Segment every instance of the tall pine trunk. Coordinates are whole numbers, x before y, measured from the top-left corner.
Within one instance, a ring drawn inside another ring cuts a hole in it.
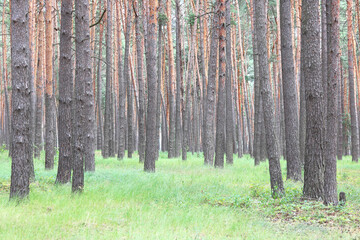
[[[302,59],[305,88],[306,120],[305,162],[304,170],[304,184],[303,193],[306,198],[319,199],[323,197],[323,167],[324,163],[323,148],[324,129],[323,106],[323,90],[321,70],[321,62],[320,33],[321,26],[319,20],[319,0],[309,0],[303,2],[302,9],[302,35],[301,48],[303,52]]]
[[[55,131],[54,118],[54,114],[53,87],[53,0],[47,0],[46,3],[46,10],[45,21],[46,25],[45,29],[46,35],[46,52],[45,56],[46,60],[46,77],[45,100],[45,169],[53,169],[54,165],[55,148],[54,129]]]
[[[328,28],[329,32],[328,39],[328,58],[327,101],[327,128],[326,137],[327,139],[325,149],[325,161],[324,184],[324,198],[325,204],[330,204],[337,205],[338,201],[337,194],[337,186],[336,173],[337,164],[336,160],[337,150],[337,134],[338,120],[337,122],[338,114],[337,115],[338,107],[338,85],[340,81],[340,45],[339,32],[340,0],[331,0],[328,9],[330,15]]]
[[[217,56],[219,40],[218,39],[219,33],[218,28],[219,18],[217,14],[213,14],[212,29],[210,47],[210,51],[208,73],[208,79],[206,105],[205,114],[204,118],[206,119],[204,145],[205,146],[204,151],[204,163],[208,165],[213,165],[214,153],[215,153],[214,144],[215,146],[214,137],[214,128],[215,106],[216,100],[215,96],[216,86],[216,78]]]
[[[25,198],[29,193],[30,171],[30,162],[32,159],[30,148],[31,136],[30,128],[31,120],[31,111],[30,107],[31,97],[30,85],[31,77],[31,61],[29,43],[29,21],[28,17],[29,5],[29,1],[21,1],[11,0],[11,58],[12,80],[12,115],[11,119],[12,129],[12,151],[11,155],[12,159],[11,174],[10,198]]]
[[[280,162],[279,143],[276,135],[273,98],[269,78],[269,64],[267,52],[266,33],[266,17],[265,0],[258,0],[255,4],[256,19],[255,23],[257,37],[257,41],[259,61],[259,73],[261,89],[261,95],[263,107],[265,131],[266,135],[266,148],[269,160],[269,167],[272,196],[277,197],[284,195],[284,190],[282,177],[281,173]]]
[[[72,145],[71,147],[72,135],[72,112],[73,82],[72,59],[72,23],[73,0],[63,0],[61,8],[61,23],[60,46],[59,82],[59,105],[58,128],[60,129],[59,134],[59,161],[56,182],[59,183],[65,183],[70,182],[71,178]]]
[[[284,105],[285,127],[286,149],[287,171],[287,179],[291,179],[297,181],[301,181],[300,147],[299,149],[299,128],[298,111],[296,87],[295,79],[293,49],[291,38],[292,29],[291,28],[291,0],[281,0],[280,5],[281,44],[282,73],[283,89],[283,101]]]
[[[353,37],[352,14],[353,0],[347,0],[347,16],[348,38],[348,69],[349,91],[350,112],[351,120],[351,149],[352,161],[357,162],[358,160],[359,143],[358,134],[358,122],[355,97],[356,99],[356,90],[354,76],[354,54]]]
[[[231,46],[232,48],[231,27],[231,4],[230,0],[226,0],[226,27],[227,25],[226,32],[226,145],[226,164],[233,164],[233,135],[234,131],[233,110],[232,85],[232,51]]]
[[[226,69],[226,15],[226,5],[225,0],[218,0],[219,8],[218,12],[219,18],[219,71],[218,75],[219,79],[218,84],[218,97],[216,117],[216,135],[215,158],[215,167],[223,168],[224,166],[225,141],[226,102],[225,96],[226,92],[225,91]]]
[[[157,34],[157,13],[158,1],[154,0],[149,2],[149,13],[147,29],[148,30],[147,39],[147,62],[146,60],[147,68],[148,92],[148,103],[146,125],[147,129],[146,130],[147,135],[146,140],[146,146],[144,166],[144,170],[148,172],[155,172],[155,162],[157,154],[156,146],[156,115],[157,93],[157,88],[160,86],[157,86],[157,64],[156,66],[157,55],[156,51],[157,47],[157,43],[156,38]]]
[[[88,170],[95,170],[94,159],[94,152],[95,140],[94,138],[95,122],[93,90],[93,85],[91,75],[91,66],[89,28],[89,4],[87,0],[75,0],[75,24],[76,62],[75,79],[74,118],[74,123],[75,125],[73,134],[74,138],[73,155],[73,165],[72,188],[72,192],[82,192],[84,187],[84,162]]]

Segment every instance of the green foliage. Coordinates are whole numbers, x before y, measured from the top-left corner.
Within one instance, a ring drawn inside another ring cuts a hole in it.
[[[151,174],[143,172],[143,165],[138,163],[138,156],[134,153],[134,158],[119,161],[115,158],[103,159],[100,152],[96,152],[96,173],[85,173],[85,186],[84,193],[80,195],[71,195],[71,183],[64,185],[55,185],[56,170],[44,171],[44,153],[34,162],[36,178],[32,183],[29,199],[21,203],[9,202],[10,175],[11,163],[7,151],[0,153],[0,239],[329,239],[329,235],[334,239],[350,239],[358,236],[360,227],[359,219],[360,197],[360,165],[352,163],[350,158],[339,161],[338,172],[339,190],[347,193],[347,205],[343,207],[326,207],[320,202],[302,200],[302,183],[285,182],[286,196],[279,199],[272,199],[270,190],[268,164],[264,163],[255,168],[252,159],[247,155],[240,159],[235,159],[234,166],[227,166],[223,169],[216,169],[203,165],[203,158],[189,154],[188,161],[184,162],[180,159],[166,159],[167,153],[160,153],[160,158],[157,162],[156,173]],[[284,173],[287,165],[282,161],[282,168]]]
[[[166,15],[167,14],[161,13],[159,13],[158,18],[159,25],[163,26],[167,23],[168,19]]]
[[[191,11],[185,18],[188,25],[193,26],[195,23],[197,17],[196,14],[195,14]]]
[[[2,144],[0,147],[0,153],[4,153],[7,149],[6,144]]]

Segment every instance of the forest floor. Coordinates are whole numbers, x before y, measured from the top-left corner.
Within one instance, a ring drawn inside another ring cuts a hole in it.
[[[29,198],[20,203],[9,201],[9,192],[11,168],[11,162],[4,150],[0,155],[0,239],[184,239],[341,239],[360,239],[360,163],[352,163],[349,157],[345,157],[343,161],[338,161],[338,191],[347,192],[346,207],[325,207],[322,203],[302,200],[302,183],[285,182],[286,197],[274,200],[270,196],[268,164],[264,163],[255,168],[252,159],[246,156],[241,159],[235,158],[234,166],[226,166],[223,170],[204,166],[202,157],[189,154],[186,162],[176,159],[166,159],[166,154],[162,153],[156,164],[156,173],[143,173],[143,165],[138,163],[138,156],[120,161],[114,158],[102,159],[100,152],[96,152],[96,172],[85,174],[85,188],[82,195],[71,195],[71,184],[63,185],[54,185],[57,170],[44,171],[44,156],[39,160],[35,160],[36,179],[32,184]],[[282,161],[284,180],[286,175],[286,162]]]

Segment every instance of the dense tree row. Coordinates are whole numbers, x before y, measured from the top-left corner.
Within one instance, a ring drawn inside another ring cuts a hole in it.
[[[327,204],[337,204],[336,161],[351,153],[353,161],[357,162],[359,149],[360,79],[357,45],[360,33],[359,0],[342,2],[338,0],[251,0],[247,1],[227,0],[59,0],[2,0],[2,8],[0,125],[0,141],[7,148],[12,159],[11,197],[25,197],[29,192],[29,183],[34,177],[33,157],[39,158],[43,147],[45,151],[45,169],[54,169],[55,149],[59,149],[57,183],[72,182],[72,191],[82,191],[84,187],[84,171],[95,171],[95,149],[101,150],[102,157],[132,158],[136,150],[145,171],[154,172],[159,151],[167,151],[169,158],[181,157],[186,161],[188,152],[197,153],[203,152],[204,164],[221,168],[226,164],[233,165],[235,155],[251,154],[255,166],[268,159],[272,195],[276,198],[285,194],[280,164],[281,156],[287,163],[287,179],[304,182],[304,197],[321,199]],[[343,28],[342,22],[348,22]]]

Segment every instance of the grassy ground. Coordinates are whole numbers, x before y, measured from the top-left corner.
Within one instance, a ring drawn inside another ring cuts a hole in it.
[[[113,158],[104,160],[97,151],[96,160],[96,172],[85,174],[85,192],[80,195],[71,195],[71,185],[59,186],[54,185],[56,170],[46,172],[43,168],[43,159],[35,161],[36,181],[31,184],[30,198],[17,205],[15,202],[9,202],[9,187],[11,163],[5,151],[0,156],[0,239],[340,239],[360,239],[360,164],[352,163],[349,158],[339,161],[338,172],[339,191],[347,192],[347,205],[343,207],[325,207],[320,203],[301,200],[302,183],[285,182],[287,196],[280,200],[270,199],[268,164],[263,162],[260,167],[253,167],[253,160],[248,157],[235,160],[234,166],[227,166],[221,170],[203,166],[203,157],[190,156],[186,162],[176,159],[168,160],[164,153],[156,166],[156,173],[144,173],[142,164],[138,164],[138,156],[120,161]],[[285,175],[285,162],[282,161],[283,172]]]

